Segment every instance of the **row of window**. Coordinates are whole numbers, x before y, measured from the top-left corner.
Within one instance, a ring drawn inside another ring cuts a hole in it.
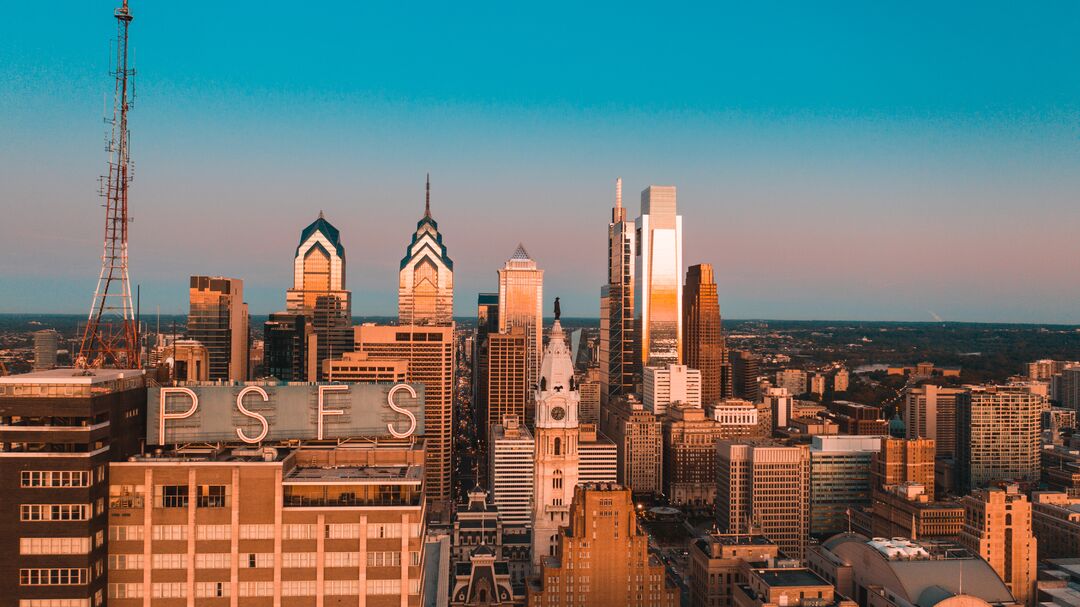
[[[187,598],[187,584],[184,582],[151,583],[151,598]],[[274,582],[266,581],[247,581],[238,583],[238,597],[273,597]],[[317,592],[317,581],[312,580],[281,581],[281,596],[315,596]],[[347,595],[358,595],[360,586],[358,580],[326,580],[323,584],[323,594],[328,596]],[[144,583],[110,583],[108,589],[109,598],[117,599],[132,598],[142,598],[144,594]],[[195,587],[195,595],[200,598],[221,597],[228,597],[231,585],[226,582],[196,582]],[[366,580],[366,595],[396,595],[401,593],[400,579],[391,580]],[[419,594],[420,582],[417,578],[409,581],[409,594]]]
[[[89,505],[73,504],[69,505],[23,505],[25,513],[22,520],[87,520],[89,513]],[[341,524],[325,524],[324,529],[324,539],[360,539],[361,524],[353,523]],[[152,540],[187,540],[189,527],[185,525],[153,525],[152,530]],[[287,524],[282,526],[282,538],[288,540],[315,540],[317,531],[315,524]],[[367,539],[400,539],[403,529],[400,523],[368,524]],[[231,525],[196,525],[196,540],[231,540]],[[136,525],[114,525],[109,528],[110,541],[139,540],[145,539],[144,527]],[[240,539],[273,539],[273,525],[240,525]],[[408,524],[409,537],[420,537],[421,526],[417,524]],[[84,518],[27,518],[29,516],[84,516]],[[85,511],[76,510],[83,507]]]
[[[90,519],[91,509],[89,504],[21,504],[20,509],[20,521],[84,521]]]
[[[88,583],[89,577],[89,569],[85,568],[25,568],[20,570],[20,586],[55,586],[84,585]]]
[[[186,508],[189,503],[189,485],[159,485],[155,487],[154,506],[160,508]],[[197,485],[196,505],[200,508],[209,508],[226,507],[228,503],[228,494],[226,485]]]
[[[28,488],[55,488],[78,487],[89,487],[91,482],[91,471],[21,471],[21,487]]]
[[[231,567],[231,553],[201,553],[195,555],[195,569],[227,569]],[[188,565],[188,555],[183,553],[152,554],[152,569],[186,569]],[[122,570],[143,569],[145,565],[144,554],[114,554],[109,556],[109,570]],[[360,552],[326,552],[324,556],[324,567],[357,568],[360,563]],[[282,567],[287,568],[314,568],[317,564],[317,554],[314,552],[282,553]],[[272,568],[274,564],[274,553],[244,553],[239,556],[238,564],[240,568]],[[367,567],[400,566],[401,560],[400,552],[383,551],[367,553]],[[420,566],[420,551],[409,552],[411,566]]]
[[[54,555],[77,554],[89,554],[91,547],[91,537],[51,537],[29,538],[20,538],[20,555]]]

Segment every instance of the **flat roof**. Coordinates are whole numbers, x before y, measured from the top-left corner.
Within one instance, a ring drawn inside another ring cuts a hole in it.
[[[144,376],[146,372],[142,369],[110,369],[106,368],[92,369],[58,368],[0,377],[0,384],[11,385],[90,385],[123,379],[127,379]]]
[[[341,484],[360,484],[364,485],[379,484],[411,484],[420,485],[422,477],[422,466],[412,465],[410,466],[349,466],[327,467],[296,467],[289,471],[283,480],[283,485],[324,484],[328,483]]]
[[[725,545],[775,545],[775,543],[764,535],[728,534],[716,534],[708,536],[716,542]]]
[[[832,586],[823,579],[809,569],[799,568],[781,568],[777,569],[773,569],[755,570],[763,581],[773,587],[821,586]]]

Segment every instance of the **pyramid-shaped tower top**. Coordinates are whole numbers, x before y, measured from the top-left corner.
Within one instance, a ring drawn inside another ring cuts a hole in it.
[[[531,260],[531,258],[521,242],[516,249],[512,255],[510,259],[513,260]]]

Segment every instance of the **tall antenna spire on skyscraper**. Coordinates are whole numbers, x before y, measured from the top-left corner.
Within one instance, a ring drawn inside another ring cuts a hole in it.
[[[129,76],[133,77],[135,72],[128,64],[128,28],[133,18],[128,8],[128,0],[123,0],[122,6],[114,11],[118,29],[116,52],[114,104],[109,147],[108,175],[101,177],[101,194],[106,200],[106,215],[101,272],[75,365],[83,368],[109,366],[120,368],[139,368],[141,364],[128,270],[128,187],[132,178],[127,117],[133,95],[129,91]]]
[[[625,211],[622,205],[622,181],[621,177],[617,177],[616,184],[616,190],[615,205],[612,212],[612,223],[616,223],[625,220]]]
[[[427,173],[426,184],[426,189],[425,212],[425,217],[429,218],[431,217],[430,208],[430,173]]]

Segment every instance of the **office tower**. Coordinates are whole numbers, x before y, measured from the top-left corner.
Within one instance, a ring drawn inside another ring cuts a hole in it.
[[[690,541],[690,568],[689,575],[690,605],[704,607],[731,607],[736,585],[747,583],[748,566],[758,566],[773,562],[780,557],[777,545],[764,536],[749,534],[725,534],[713,531]]]
[[[644,408],[643,404],[631,394],[609,400],[602,413],[603,418],[602,431],[613,440],[617,447],[617,482],[631,489],[634,494],[646,494],[659,495],[663,489],[663,432],[661,420]]]
[[[692,405],[700,407],[702,403],[701,372],[685,365],[670,364],[662,366],[652,366],[644,369],[643,403],[646,409],[656,415],[662,417],[670,405],[677,403]]]
[[[616,444],[598,431],[596,424],[580,423],[577,443],[579,455],[578,460],[578,483],[615,483],[617,478],[618,457]]]
[[[425,508],[422,490],[422,447],[414,446],[362,446],[306,450],[242,448],[169,452],[162,457],[147,455],[110,465],[109,606],[132,607],[148,604],[233,604],[269,607],[273,605],[422,605],[425,562]]]
[[[809,539],[810,523],[810,461],[808,449],[804,446],[784,446],[770,441],[748,440],[737,442],[722,440],[719,444],[717,499],[718,526],[722,533],[749,533],[751,528],[777,543],[783,553],[791,558],[802,559]]]
[[[580,397],[575,385],[574,370],[560,321],[556,317],[544,355],[539,382],[536,392],[535,451],[534,457],[535,467],[533,497],[533,567],[539,566],[543,557],[554,555],[557,544],[556,538],[560,527],[567,525],[571,499],[578,481],[578,472],[580,455],[578,409]]]
[[[405,256],[400,262],[399,281],[399,325],[422,325],[449,326],[453,321],[453,262],[449,257],[436,221],[432,217],[430,209],[430,177],[427,182],[424,216],[418,222]]]
[[[847,391],[849,387],[849,372],[845,369],[839,369],[835,374],[833,380],[833,391],[838,393]]]
[[[424,387],[424,394],[425,492],[432,514],[439,516],[448,515],[451,497],[451,482],[454,379],[454,327],[382,326],[364,324],[355,327],[355,350],[371,361],[403,361],[407,363],[407,375],[409,383],[421,383]]]
[[[1045,397],[1033,394],[1021,388],[1006,386],[979,386],[957,396],[957,484],[964,492],[999,481],[1039,482],[1040,472],[1041,430],[1040,424],[1042,412],[1047,406]]]
[[[59,347],[59,334],[54,330],[48,329],[33,332],[33,341],[34,355],[33,370],[38,371],[51,369],[56,367],[57,363],[57,354]]]
[[[638,526],[636,513],[629,489],[610,483],[598,484],[589,483],[571,489],[572,504],[569,510],[568,524],[559,535],[550,555],[540,560],[527,587],[527,604],[557,607],[575,605],[657,607],[676,607],[679,603],[679,589],[668,577],[665,567],[649,550],[649,538]]]
[[[656,366],[683,363],[682,291],[680,283],[682,271],[682,217],[676,212],[676,188],[672,186],[650,186],[641,192],[641,214],[635,222],[636,255],[635,262],[635,334],[640,350],[638,359],[643,366]]]
[[[761,357],[746,350],[737,350],[730,353],[730,360],[732,365],[733,387],[734,396],[754,402],[761,397],[759,379]]]
[[[498,304],[498,330],[502,333],[509,333],[513,327],[519,327],[524,330],[528,345],[527,360],[526,421],[531,424],[533,418],[532,403],[533,392],[539,379],[543,338],[542,313],[543,279],[544,272],[538,268],[536,262],[530,258],[523,245],[519,245],[512,256],[498,272],[499,281]]]
[[[170,381],[189,382],[203,382],[209,380],[209,354],[207,348],[200,342],[193,340],[176,340],[167,346],[162,346],[157,354],[159,361],[169,369],[169,377]]]
[[[209,353],[209,380],[248,381],[249,336],[247,304],[243,300],[243,281],[239,279],[203,276],[191,276],[190,281],[190,308],[187,327],[188,337],[203,344]]]
[[[706,417],[718,423],[725,438],[769,438],[772,433],[772,416],[769,405],[765,403],[754,403],[750,401],[738,399],[727,399],[713,405],[705,407]]]
[[[935,440],[937,457],[951,459],[956,456],[956,401],[957,395],[964,393],[966,389],[943,387],[931,384],[926,384],[917,388],[911,388],[906,393],[902,413],[907,438],[927,438]]]
[[[665,494],[673,505],[699,509],[709,509],[714,503],[716,495],[716,443],[724,437],[724,429],[720,424],[705,416],[705,412],[700,406],[684,405],[674,405],[668,408],[663,420],[664,450],[663,473]]]
[[[784,369],[776,372],[776,386],[787,389],[792,396],[799,396],[807,393],[808,374],[804,371],[799,369]]]
[[[879,407],[846,401],[833,401],[829,406],[839,426],[840,432],[844,434],[858,435],[879,436],[887,435],[889,431],[889,422],[884,419],[882,409]]]
[[[808,561],[811,568],[827,579],[834,580],[837,593],[850,598],[865,597],[868,605],[895,607],[910,605],[928,607],[964,605],[975,606],[1020,607],[996,573],[986,562],[954,542],[909,540],[902,537],[869,539],[858,534],[844,534],[809,549]]]
[[[819,396],[823,396],[825,392],[826,380],[826,376],[822,373],[813,373],[810,377],[810,393],[815,394]]]
[[[487,338],[487,356],[485,390],[487,397],[481,419],[481,432],[486,435],[488,428],[510,415],[522,420],[525,414],[527,382],[527,363],[529,342],[522,327],[513,327],[509,333],[488,333]]]
[[[103,604],[107,581],[105,567],[109,524],[107,470],[109,462],[122,461],[139,452],[146,430],[146,379],[144,370],[92,369],[56,369],[0,378],[0,442],[3,446],[3,464],[0,468],[0,483],[5,495],[0,501],[0,519],[4,524],[0,547],[5,557],[0,564],[0,585],[4,590],[4,605],[71,605],[81,607]]]
[[[479,293],[477,305],[477,328],[474,335],[472,359],[472,400],[477,423],[480,427],[481,441],[485,441],[487,436],[487,428],[482,425],[487,416],[487,382],[488,372],[487,368],[488,350],[487,336],[492,333],[497,333],[499,329],[498,298],[498,293]]]
[[[699,264],[688,267],[683,295],[683,337],[684,359],[687,366],[701,371],[702,399],[703,404],[712,404],[733,396],[731,370],[726,343],[723,333],[716,285],[711,264]]]
[[[932,501],[934,497],[935,465],[935,442],[931,439],[910,439],[882,438],[879,451],[874,457],[873,470],[874,486],[879,487],[916,483],[924,487],[927,498]]]
[[[858,607],[858,603],[837,592],[834,586],[812,570],[804,567],[784,563],[780,564],[749,568],[746,574],[747,583],[734,586],[732,599],[734,607]]]
[[[265,346],[264,365],[265,375],[286,382],[313,381],[317,376],[315,351],[317,347],[317,337],[308,315],[295,312],[279,312],[270,314],[264,325],[264,342]]]
[[[1063,369],[1057,382],[1058,389],[1056,391],[1056,395],[1059,402],[1062,407],[1080,411],[1080,364],[1074,364]]]
[[[616,182],[616,196],[607,238],[608,252],[608,273],[607,282],[601,290],[599,361],[602,404],[606,404],[611,397],[633,393],[639,372],[639,361],[635,354],[635,278],[634,273],[635,238],[634,223],[627,220],[626,210],[622,205],[622,181],[620,177]]]
[[[319,217],[302,231],[299,244],[295,252],[293,273],[294,277],[293,287],[286,292],[286,311],[305,314],[310,320],[315,337],[313,346],[314,360],[310,367],[319,375],[325,359],[340,357],[344,352],[353,351],[352,317],[351,312],[351,293],[346,288],[346,264],[345,249],[341,241],[338,229],[328,222],[320,211]],[[309,376],[308,381],[314,381],[317,377]]]
[[[786,388],[781,387],[777,388],[769,388],[764,397],[764,402],[771,413],[772,425],[773,430],[788,427],[793,416],[793,404],[794,400],[790,392]]]
[[[328,360],[323,361],[324,367],[324,374],[330,382],[357,383],[386,383],[393,384],[409,382],[408,360],[390,360],[381,358],[369,359],[365,352],[346,352],[340,359]]]
[[[1032,493],[1032,520],[1033,530],[1038,542],[1038,556],[1043,559],[1075,558],[1080,552],[1080,496],[1056,491],[1037,491]]]
[[[1009,484],[1005,488],[979,489],[960,500],[965,510],[965,523],[960,538],[960,543],[987,561],[1008,587],[1017,602],[1027,605],[1036,605],[1036,594],[1037,542],[1033,534],[1032,523],[1032,505],[1015,484]]]
[[[579,390],[581,398],[579,409],[579,418],[582,423],[600,424],[601,395],[602,391],[598,366],[589,366],[579,381]]]
[[[825,537],[848,530],[850,508],[870,505],[873,485],[871,471],[873,456],[881,450],[881,437],[844,436],[813,436],[810,450],[811,506],[810,532],[819,537]]]
[[[493,503],[498,509],[503,520],[509,524],[526,524],[532,522],[532,503],[535,464],[534,460],[535,442],[527,427],[515,416],[507,416],[502,422],[491,427],[488,454],[488,468],[491,481]]]

